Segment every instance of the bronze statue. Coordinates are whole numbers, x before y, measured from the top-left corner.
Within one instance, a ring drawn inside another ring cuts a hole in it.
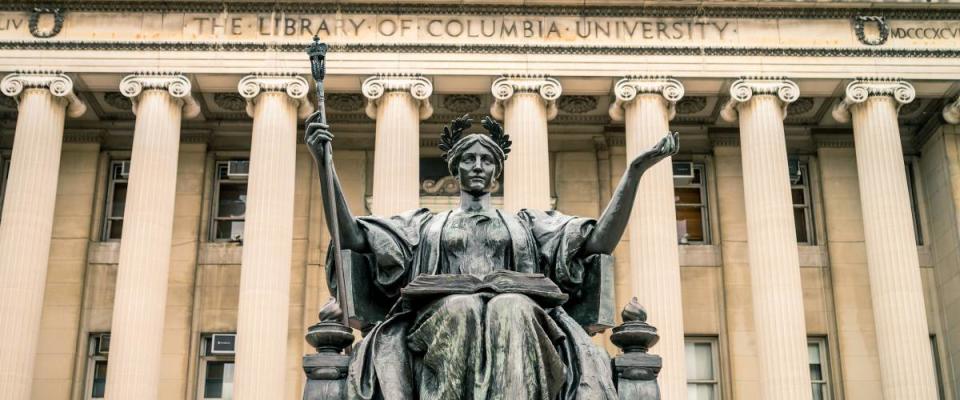
[[[440,145],[451,174],[457,178],[461,189],[459,208],[436,214],[422,208],[394,216],[355,217],[347,204],[332,165],[326,162],[333,138],[325,122],[308,123],[304,142],[318,163],[322,187],[333,186],[332,196],[325,192],[322,200],[331,232],[339,231],[339,242],[346,256],[342,266],[348,288],[335,288],[352,300],[368,304],[348,305],[354,326],[365,330],[365,337],[352,354],[347,382],[348,398],[396,400],[431,399],[619,399],[608,354],[589,339],[592,322],[607,328],[611,319],[598,323],[596,297],[610,298],[610,287],[597,284],[590,276],[609,266],[610,256],[625,231],[641,175],[650,167],[679,150],[677,134],[669,134],[630,163],[603,214],[598,220],[564,215],[556,211],[526,210],[513,214],[491,207],[489,188],[502,172],[512,143],[497,122],[487,117],[482,124],[489,134],[469,133],[471,121],[466,115],[445,128]],[[341,273],[328,261],[329,275]]]

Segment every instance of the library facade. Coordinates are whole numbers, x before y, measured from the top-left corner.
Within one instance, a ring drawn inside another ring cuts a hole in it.
[[[334,140],[334,161],[350,207],[356,215],[392,215],[420,207],[442,212],[458,205],[459,188],[437,148],[442,127],[461,115],[494,116],[514,141],[492,201],[508,212],[528,208],[599,217],[630,160],[670,131],[679,131],[681,152],[643,178],[627,233],[614,254],[617,310],[636,296],[661,336],[652,352],[664,358],[659,378],[663,399],[960,399],[960,7],[877,2],[775,2],[747,7],[729,1],[643,3],[548,0],[543,5],[372,3],[345,1],[330,5],[267,1],[66,1],[50,4],[4,3],[0,9],[0,392],[12,399],[300,399],[306,381],[301,356],[316,352],[303,338],[330,294],[325,269],[328,242],[318,170],[303,141],[304,118],[315,111],[317,99],[305,50],[314,35],[329,44],[325,104]],[[614,355],[608,332],[593,338]]]

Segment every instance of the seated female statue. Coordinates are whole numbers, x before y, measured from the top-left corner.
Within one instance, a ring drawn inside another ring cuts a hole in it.
[[[370,330],[355,351],[348,379],[349,398],[395,400],[434,399],[454,400],[523,399],[557,400],[617,399],[608,356],[559,305],[555,295],[575,294],[580,288],[589,256],[611,253],[625,230],[641,174],[654,164],[678,151],[676,134],[670,134],[630,163],[620,183],[599,220],[568,216],[553,211],[523,210],[514,215],[492,207],[490,189],[502,172],[511,144],[498,123],[486,117],[482,123],[489,134],[466,134],[471,122],[466,115],[454,121],[441,137],[441,149],[451,174],[458,179],[461,192],[459,208],[435,214],[424,208],[393,216],[355,217],[350,211],[334,173],[334,197],[323,199],[325,210],[336,209],[343,249],[371,255],[374,280],[370,284],[396,303],[384,321]],[[424,276],[470,275],[481,279],[494,274],[508,282],[500,290],[444,291],[444,282],[463,281],[451,278],[418,280]],[[304,140],[317,161],[325,159],[325,144],[334,138],[325,124],[310,123]],[[423,287],[438,286],[413,299],[404,294],[403,288]],[[327,185],[325,163],[318,162],[322,184]]]

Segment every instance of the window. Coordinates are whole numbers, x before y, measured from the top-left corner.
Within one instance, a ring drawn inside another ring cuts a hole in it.
[[[705,168],[703,164],[688,162],[674,162],[673,167],[678,243],[683,244],[700,244],[709,243],[705,175]]]
[[[914,231],[917,245],[923,245],[922,227],[918,204],[918,199],[916,191],[916,184],[912,161],[908,160],[905,165],[907,183],[910,202],[914,225]]]
[[[200,371],[198,390],[198,398],[206,400],[217,399],[233,399],[234,367],[234,354],[235,334],[210,334],[202,336]]]
[[[809,366],[812,389],[812,400],[827,400],[831,399],[831,394],[829,384],[827,361],[826,338],[809,338],[808,342]]]
[[[216,241],[231,241],[242,242],[243,235],[249,165],[249,160],[228,160],[216,162],[212,217],[211,240]]]
[[[122,233],[123,219],[130,167],[130,160],[115,160],[110,163],[103,228],[102,240],[120,240]]]
[[[9,174],[10,164],[10,159],[2,156],[4,155],[0,155],[0,211],[2,211],[3,201],[5,196],[7,179]]]
[[[716,338],[685,338],[685,350],[688,396],[688,400],[714,400],[720,398],[719,385],[719,374],[717,344]]]
[[[110,334],[106,333],[91,334],[88,353],[87,386],[85,399],[99,399],[105,397],[105,393],[107,373],[107,356],[109,352],[110,340]]]
[[[801,244],[807,244],[811,245],[815,244],[814,229],[814,222],[812,210],[809,169],[808,164],[797,160],[791,160],[789,164],[792,202],[794,211],[794,218],[797,242]]]
[[[942,383],[943,381],[942,370],[939,357],[939,353],[936,339],[936,335],[930,335],[930,341],[931,351],[933,358],[933,363],[936,380],[938,395],[938,400],[945,400],[944,388]]]

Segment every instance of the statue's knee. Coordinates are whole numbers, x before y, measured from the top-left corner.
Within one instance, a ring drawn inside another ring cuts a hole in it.
[[[456,318],[465,319],[478,319],[480,315],[482,315],[484,304],[482,299],[476,295],[449,295],[444,301],[444,308],[452,315]]]
[[[487,305],[487,312],[496,315],[513,315],[517,316],[524,315],[529,315],[534,311],[537,306],[534,302],[524,295],[518,294],[501,294],[492,298]]]

